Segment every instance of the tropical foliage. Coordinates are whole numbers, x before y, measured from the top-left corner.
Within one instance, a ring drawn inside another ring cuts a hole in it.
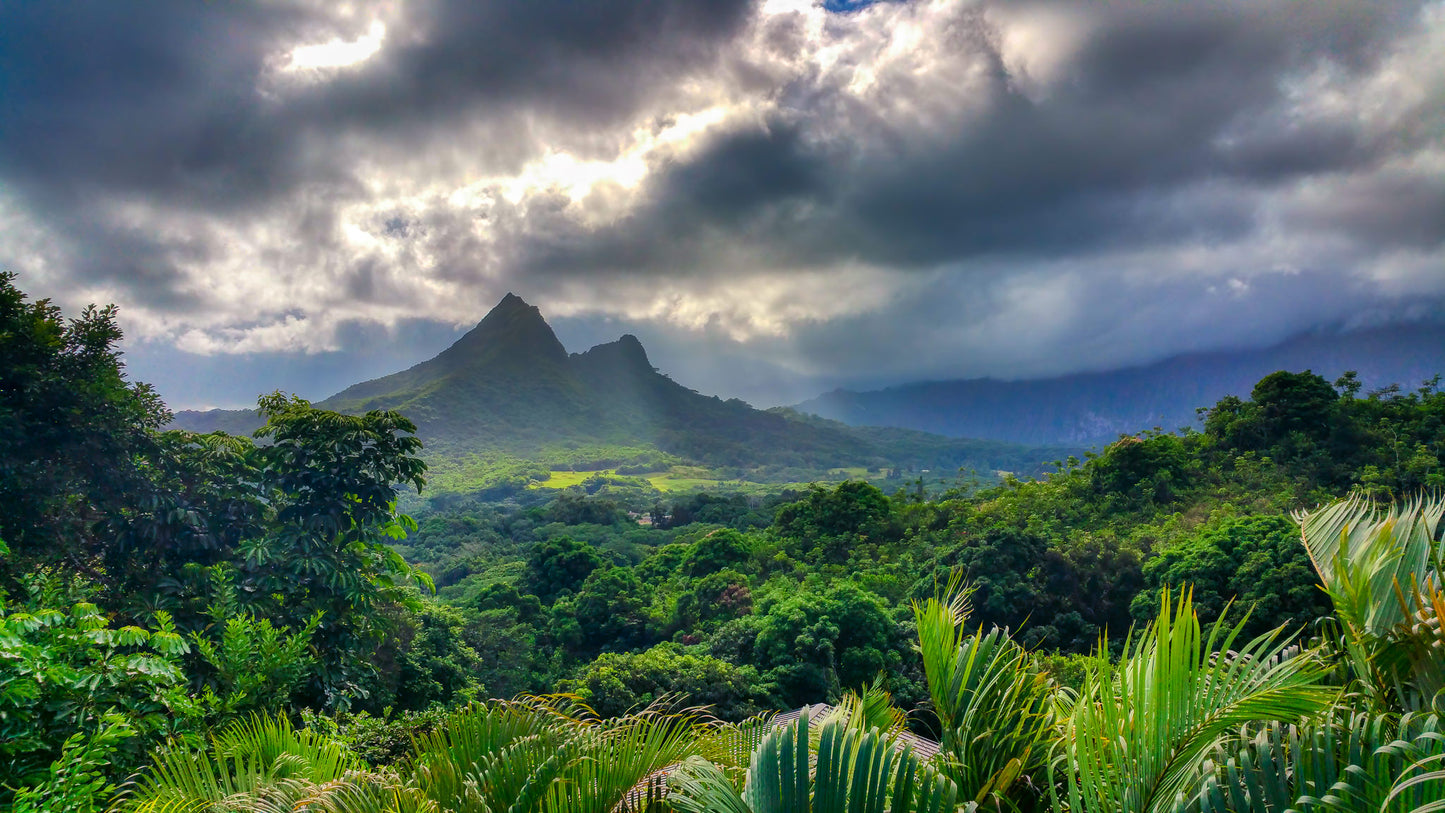
[[[67,323],[49,303],[31,303],[3,276],[0,280],[0,810],[669,811],[871,810],[1424,811],[1445,809],[1445,642],[1440,638],[1442,501],[1427,489],[1445,486],[1445,396],[1436,385],[1359,395],[1357,381],[1281,372],[1208,410],[1203,431],[1129,436],[1040,480],[960,480],[940,494],[921,479],[891,495],[864,480],[769,493],[644,495],[603,476],[563,489],[418,498],[426,473],[412,422],[394,411],[345,416],[278,393],[261,398],[257,438],[163,430],[165,406],[122,374],[113,310],[97,309]]]
[[[887,733],[876,728],[864,731],[839,718],[822,724],[814,746],[809,716],[806,712],[793,723],[770,732],[753,751],[743,787],[739,791],[723,770],[700,756],[691,758],[669,776],[670,804],[681,813],[830,813],[834,811],[939,813],[956,810],[956,787],[915,755],[906,743],[900,747]]]

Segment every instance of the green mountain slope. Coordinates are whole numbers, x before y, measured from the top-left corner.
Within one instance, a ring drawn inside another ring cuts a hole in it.
[[[743,471],[848,467],[957,468],[1035,470],[1042,461],[1061,457],[1055,450],[1036,450],[1006,444],[950,439],[918,432],[856,428],[787,411],[758,411],[742,401],[705,396],[683,386],[653,368],[641,343],[633,335],[569,356],[537,309],[509,293],[475,328],[442,353],[405,371],[354,385],[318,405],[351,414],[376,409],[398,409],[414,421],[444,486],[482,485],[502,461],[535,461],[551,467],[688,462]],[[247,432],[259,423],[253,411],[178,412],[174,425],[198,431]]]

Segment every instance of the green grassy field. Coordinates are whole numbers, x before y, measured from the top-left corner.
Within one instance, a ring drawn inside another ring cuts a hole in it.
[[[705,490],[725,486],[734,491],[741,491],[777,489],[781,484],[765,484],[735,479],[724,479],[716,476],[707,469],[699,467],[679,466],[666,471],[652,472],[632,476],[633,479],[644,481],[663,493]],[[534,489],[563,489],[579,485],[593,477],[622,477],[613,469],[591,471],[550,470],[546,479],[533,482],[528,487]],[[840,470],[829,474],[846,475]]]
[[[695,490],[704,490],[727,483],[732,485],[743,486],[753,486],[760,485],[737,480],[728,481],[716,479],[678,476],[667,473],[647,476],[648,481],[656,488],[664,493],[671,492]]]
[[[579,485],[589,478],[600,475],[605,476],[615,476],[615,469],[596,471],[573,471],[551,470],[547,479],[531,483],[528,488],[564,489],[573,486]]]
[[[528,489],[549,489],[558,490],[580,485],[592,477],[615,478],[646,483],[663,493],[680,493],[721,489],[737,493],[768,493],[788,488],[802,488],[806,482],[758,482],[750,480],[724,477],[717,472],[706,467],[677,465],[664,470],[632,475],[618,475],[615,468],[581,471],[551,469],[545,479],[535,480],[528,485]],[[835,482],[847,479],[868,479],[869,470],[865,467],[831,468],[808,482]]]
[[[659,491],[666,492],[705,489],[727,483],[744,485],[743,481],[728,481],[709,476],[707,470],[690,467],[677,467],[671,470],[634,475],[635,479],[646,481]],[[550,470],[547,479],[531,483],[528,488],[539,489],[563,489],[578,485],[593,477],[618,477],[614,468],[595,471]]]

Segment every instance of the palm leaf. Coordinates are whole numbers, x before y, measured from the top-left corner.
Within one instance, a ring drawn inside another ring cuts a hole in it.
[[[859,692],[847,691],[835,708],[834,714],[852,728],[865,732],[876,728],[890,736],[896,736],[903,731],[907,721],[907,713],[894,705],[892,696],[884,687],[885,676],[880,673],[871,684]]]
[[[363,762],[340,743],[309,730],[295,730],[285,717],[256,715],[233,724],[212,738],[209,749],[174,748],[160,752],[150,769],[122,790],[115,805],[117,809],[147,813],[251,809],[267,800],[300,801],[314,785],[333,781],[364,767]]]
[[[1201,813],[1281,813],[1288,810],[1303,813],[1346,812],[1397,813],[1431,813],[1445,808],[1445,773],[1437,768],[1445,757],[1445,740],[1439,715],[1407,715],[1402,718],[1342,711],[1301,726],[1270,724],[1259,727],[1236,749],[1217,748],[1215,759],[1218,769],[1206,779],[1200,798]]]
[[[1445,508],[1445,499],[1421,496],[1382,510],[1362,497],[1355,496],[1294,517],[1301,524],[1302,539],[1344,630],[1340,647],[1359,685],[1379,708],[1412,704],[1445,688],[1439,628],[1441,551],[1436,537]]]
[[[824,722],[819,733],[816,760],[810,748],[811,722],[806,712],[792,723],[769,732],[752,755],[744,788],[740,794],[720,768],[699,757],[690,758],[669,776],[670,802],[683,813],[954,813],[958,791],[951,781],[929,768],[908,747],[877,729],[862,733],[839,717]]]
[[[550,786],[542,809],[551,813],[608,813],[621,804],[631,791],[660,769],[677,764],[692,752],[697,736],[695,711],[672,712],[653,708],[599,725],[574,741],[575,756],[563,773],[563,780]]]
[[[1066,737],[1055,764],[1065,787],[1069,808],[1080,813],[1123,813],[1177,810],[1191,801],[1209,769],[1208,755],[1237,737],[1241,726],[1258,722],[1306,720],[1327,708],[1337,692],[1320,684],[1326,668],[1317,656],[1289,652],[1278,630],[1232,649],[1247,618],[1232,627],[1217,622],[1206,640],[1187,590],[1174,606],[1166,589],[1159,619],[1125,648],[1130,654],[1118,667],[1091,667],[1067,725]]]
[[[950,583],[951,593],[914,606],[921,651],[933,709],[939,720],[942,737],[939,767],[957,784],[964,795],[981,804],[990,799],[999,804],[1016,792],[1016,783],[1044,770],[1055,729],[1054,687],[1045,674],[1037,670],[1025,651],[1001,630],[963,632],[967,612],[966,595],[956,581]]]
[[[410,783],[422,796],[447,809],[488,812],[509,809],[527,790],[536,793],[547,787],[566,762],[555,759],[560,752],[567,752],[567,743],[582,722],[575,716],[576,709],[564,699],[543,697],[474,704],[450,716],[445,724],[417,739]]]

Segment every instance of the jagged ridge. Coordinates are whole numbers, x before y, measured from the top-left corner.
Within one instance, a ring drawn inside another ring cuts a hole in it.
[[[355,385],[319,403],[323,407],[348,412],[396,408],[416,422],[431,454],[450,458],[494,450],[531,458],[555,449],[607,446],[651,448],[713,466],[741,467],[928,466],[977,465],[1004,456],[1016,462],[1018,450],[995,444],[956,441],[919,433],[891,441],[832,422],[799,419],[786,413],[760,411],[739,400],[725,400],[699,394],[654,369],[641,342],[632,334],[569,356],[537,308],[509,293],[476,327],[439,355],[401,372]],[[200,430],[212,429],[223,418],[234,432],[247,413],[178,414],[177,425]]]

